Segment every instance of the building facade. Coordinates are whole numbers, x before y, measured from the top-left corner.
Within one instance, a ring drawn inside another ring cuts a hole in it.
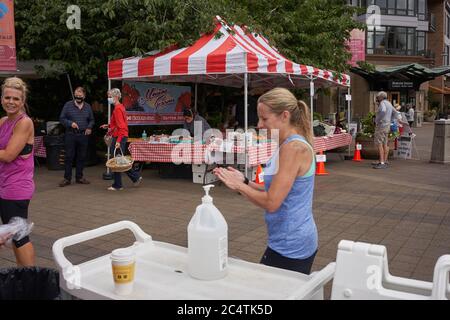
[[[450,60],[450,6],[449,1],[443,0],[350,0],[348,4],[361,7],[365,13],[357,17],[359,21],[364,22],[367,26],[365,41],[366,54],[364,59],[367,63],[375,66],[376,70],[368,70],[364,71],[362,67],[352,68],[352,117],[361,118],[371,111],[375,111],[375,95],[379,90],[387,91],[389,100],[394,104],[404,105],[409,104],[414,105],[419,113],[439,105],[442,112],[446,112],[446,107],[450,102],[450,80],[444,74]],[[447,98],[447,89],[449,94]]]

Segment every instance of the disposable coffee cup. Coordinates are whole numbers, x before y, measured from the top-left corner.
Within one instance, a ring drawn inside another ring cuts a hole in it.
[[[132,249],[125,248],[112,250],[111,257],[113,278],[115,286],[115,293],[119,295],[127,295],[132,293],[135,274],[135,255]]]

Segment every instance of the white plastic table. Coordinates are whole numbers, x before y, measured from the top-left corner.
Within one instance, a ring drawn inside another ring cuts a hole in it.
[[[239,259],[229,258],[228,275],[221,280],[206,281],[194,279],[187,272],[187,248],[152,240],[151,236],[142,231],[135,223],[128,221],[122,221],[116,223],[57,240],[53,246],[53,254],[60,271],[60,287],[73,296],[82,299],[155,299],[162,300],[167,299],[176,300],[180,299],[205,300],[209,299],[220,300],[234,300],[249,299],[253,300],[300,299],[323,299],[323,286],[333,278],[335,263],[331,263],[323,269],[310,275],[248,262]],[[106,255],[78,265],[74,266],[65,258],[63,251],[65,247],[79,243],[127,228],[133,232],[137,241],[131,246],[136,252],[136,270],[133,294],[123,296],[115,295],[110,256]]]

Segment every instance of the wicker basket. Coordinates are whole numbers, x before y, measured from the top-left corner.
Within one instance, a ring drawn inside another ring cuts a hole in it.
[[[114,157],[110,159],[106,162],[106,166],[113,172],[125,172],[131,169],[133,165],[133,160],[131,156],[116,155],[116,152],[118,148],[115,148],[114,153]],[[120,151],[122,152],[121,148]]]

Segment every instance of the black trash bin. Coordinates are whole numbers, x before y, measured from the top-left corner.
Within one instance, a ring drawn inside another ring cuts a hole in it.
[[[23,267],[21,268],[8,268],[0,269],[0,300],[60,300],[59,273],[57,270],[48,268],[32,267]]]
[[[64,160],[65,156],[64,139],[64,134],[60,135],[50,135],[44,136],[44,143],[46,150],[46,162],[48,170],[64,170]]]

